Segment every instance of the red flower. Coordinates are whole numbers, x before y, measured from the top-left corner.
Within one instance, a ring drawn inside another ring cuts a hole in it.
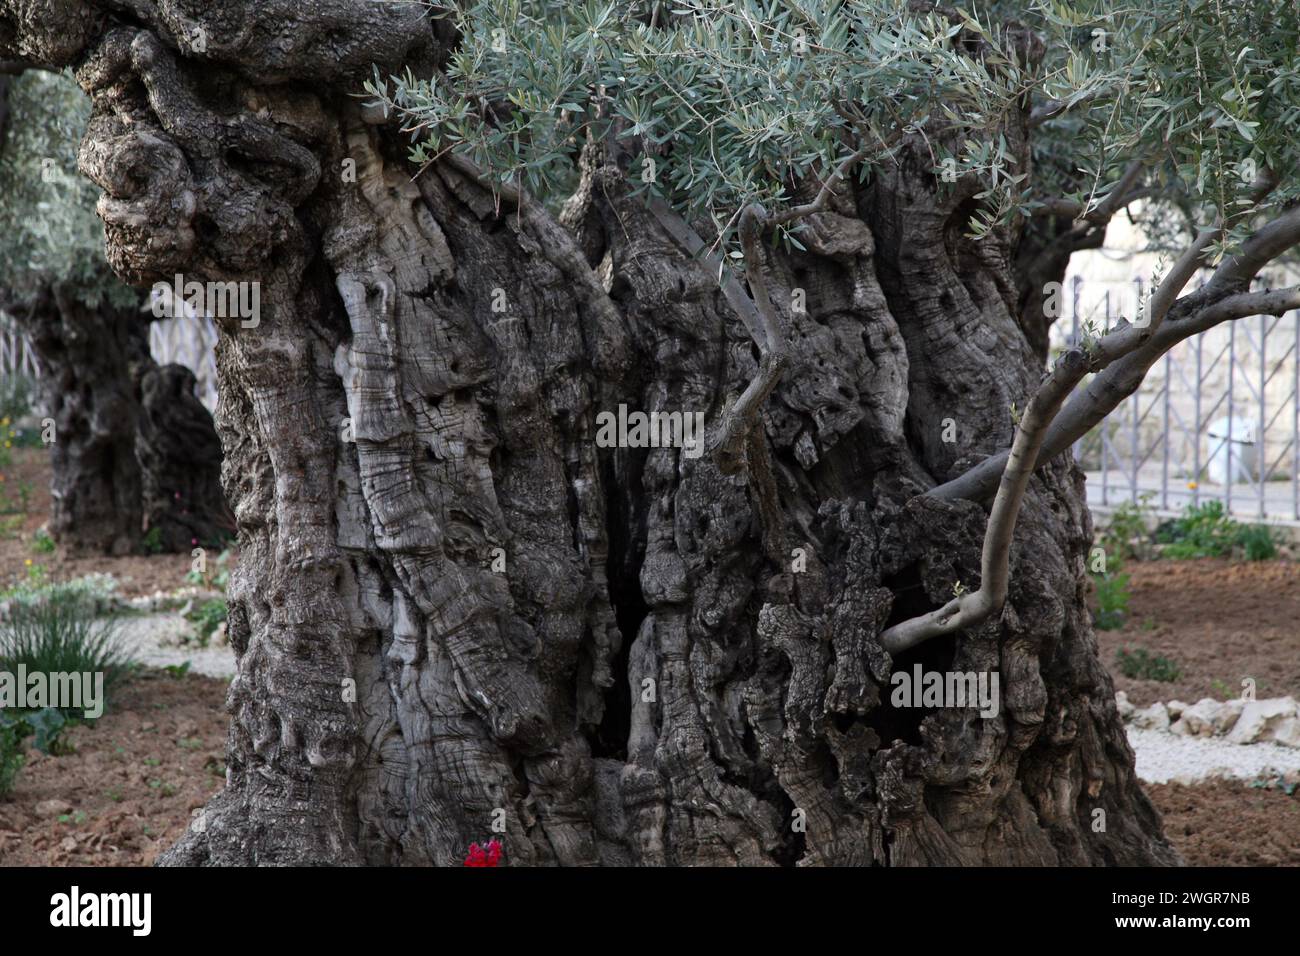
[[[492,840],[483,849],[476,843],[471,843],[468,855],[464,862],[464,867],[496,867],[499,861],[502,847],[498,840]]]

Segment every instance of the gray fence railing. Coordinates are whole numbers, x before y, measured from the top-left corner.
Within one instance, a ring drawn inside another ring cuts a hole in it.
[[[6,315],[0,313],[0,377],[19,376],[35,379],[39,377],[41,370],[39,360],[27,339],[19,332],[11,319]]]
[[[1281,316],[1255,316],[1228,322],[1180,342],[1155,364],[1138,390],[1074,446],[1075,457],[1088,475],[1088,499],[1094,509],[1105,511],[1121,503],[1143,501],[1160,513],[1173,514],[1209,500],[1221,500],[1228,512],[1242,519],[1275,524],[1300,524],[1300,369],[1297,346],[1300,341],[1300,311]],[[1071,315],[1053,329],[1057,344],[1078,340],[1089,323],[1104,332],[1122,316],[1133,317],[1148,291],[1140,278],[1128,283],[1088,281],[1076,276],[1066,289]]]

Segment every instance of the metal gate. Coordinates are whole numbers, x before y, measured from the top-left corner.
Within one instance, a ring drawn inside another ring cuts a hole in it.
[[[1105,511],[1121,503],[1145,499],[1160,513],[1174,514],[1213,498],[1222,501],[1226,510],[1241,519],[1274,524],[1300,524],[1300,365],[1297,361],[1297,344],[1300,340],[1300,311],[1281,316],[1255,316],[1231,321],[1180,342],[1153,366],[1139,389],[1074,446],[1075,457],[1088,475],[1088,501],[1095,509]],[[1058,343],[1076,342],[1089,322],[1104,332],[1122,316],[1133,317],[1147,292],[1140,277],[1131,283],[1091,281],[1076,276],[1070,283],[1071,319],[1053,330]]]

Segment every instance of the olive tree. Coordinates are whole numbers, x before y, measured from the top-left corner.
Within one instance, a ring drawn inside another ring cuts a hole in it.
[[[29,338],[42,364],[41,402],[50,424],[41,430],[51,445],[52,485],[51,534],[66,552],[122,554],[139,550],[149,531],[161,549],[190,551],[193,543],[219,541],[232,523],[219,484],[220,448],[210,416],[189,391],[164,388],[163,382],[187,377],[179,365],[159,370],[149,353],[147,316],[140,308],[141,295],[111,273],[104,256],[104,230],[94,211],[99,191],[77,173],[77,146],[90,114],[90,104],[71,77],[39,70],[24,71],[14,62],[0,92],[4,120],[0,125],[0,303]]]
[[[1298,290],[1252,290],[1252,278],[1300,239],[1290,122],[1297,104],[1295,12],[1278,0],[1239,4],[1161,0],[1113,11],[1101,3],[981,3],[967,12],[916,2],[392,3],[0,0],[0,58],[72,67],[93,105],[80,167],[100,188],[109,262],[123,279],[257,284],[257,321],[225,320],[218,353],[225,488],[239,518],[241,558],[231,586],[230,635],[237,654],[226,782],[166,863],[451,863],[495,833],[510,864],[1122,864],[1178,862],[1139,783],[1085,605],[1092,526],[1069,445],[1119,403],[1172,343],[1223,320],[1300,306]],[[1180,242],[1139,313],[1047,359],[1055,292],[1072,252],[1098,243],[1110,218],[1138,202]],[[895,692],[917,670],[1000,687],[992,708]],[[696,414],[706,422],[703,444],[673,428]]]

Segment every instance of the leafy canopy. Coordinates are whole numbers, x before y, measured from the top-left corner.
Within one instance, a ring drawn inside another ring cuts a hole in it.
[[[29,69],[9,85],[10,126],[0,156],[0,287],[23,299],[52,282],[64,282],[77,297],[93,307],[106,297],[125,306],[139,300],[137,295],[112,275],[104,256],[104,227],[94,212],[99,190],[77,172],[77,150],[90,113],[90,102],[70,76]]]
[[[1279,181],[1264,210],[1275,209],[1300,197],[1300,144],[1293,132],[1300,119],[1300,6],[1292,0],[1147,0],[1133,5],[1105,0],[1035,0],[1027,18],[1049,41],[1040,85],[1044,97],[1072,104],[1069,113],[1044,125],[1035,141],[1036,156],[1047,169],[1068,170],[1076,187],[1056,190],[1075,199],[1095,200],[1105,193],[1106,171],[1134,160],[1147,164],[1161,201],[1145,207],[1147,231],[1156,234],[1183,223],[1194,227],[1225,219],[1231,227],[1226,242],[1216,245],[1217,254],[1238,243],[1249,232],[1250,219],[1236,218],[1257,180],[1269,170]]]
[[[777,207],[791,200],[795,183],[824,176],[863,146],[871,147],[860,176],[896,155],[902,132],[926,133],[937,124],[950,134],[993,127],[1022,93],[1028,79],[1008,37],[972,15],[954,23],[936,14],[912,14],[903,0],[779,3],[701,0],[654,4],[581,3],[491,0],[451,5],[442,15],[451,17],[462,38],[441,75],[428,79],[394,77],[391,91],[378,75],[366,90],[388,101],[407,119],[416,139],[411,158],[423,164],[449,148],[465,154],[499,181],[513,180],[546,200],[572,189],[578,148],[588,139],[620,142],[630,151],[633,182],[696,214],[707,214],[724,233],[741,207],[755,201]],[[1010,177],[1006,144],[990,147],[972,139],[962,167]]]
[[[1165,217],[1171,208],[1201,226],[1239,210],[1260,172],[1271,168],[1284,180],[1272,199],[1275,205],[1298,196],[1295,124],[1300,112],[1299,28],[1295,0],[1148,0],[1129,6],[1109,0],[1001,0],[933,13],[907,0],[677,0],[662,3],[550,2],[543,0],[485,0],[435,5],[435,15],[449,18],[461,37],[443,72],[433,77],[373,77],[366,90],[399,112],[413,135],[412,160],[424,164],[451,149],[471,159],[494,180],[515,182],[550,203],[575,188],[579,150],[588,138],[625,147],[632,181],[692,214],[709,216],[726,237],[744,205],[758,200],[772,208],[795,201],[797,184],[816,184],[863,146],[862,178],[896,157],[902,135],[915,134],[927,143],[936,171],[980,178],[982,207],[971,226],[976,235],[1031,210],[1050,193],[1096,206],[1132,160],[1147,164],[1165,202],[1149,207]],[[1051,101],[1069,106],[1037,130],[1033,142],[1043,182],[1033,192],[998,130],[1007,111]],[[1043,41],[1041,58],[1025,55],[1024,27]],[[1247,225],[1239,223],[1227,243],[1239,241]]]

